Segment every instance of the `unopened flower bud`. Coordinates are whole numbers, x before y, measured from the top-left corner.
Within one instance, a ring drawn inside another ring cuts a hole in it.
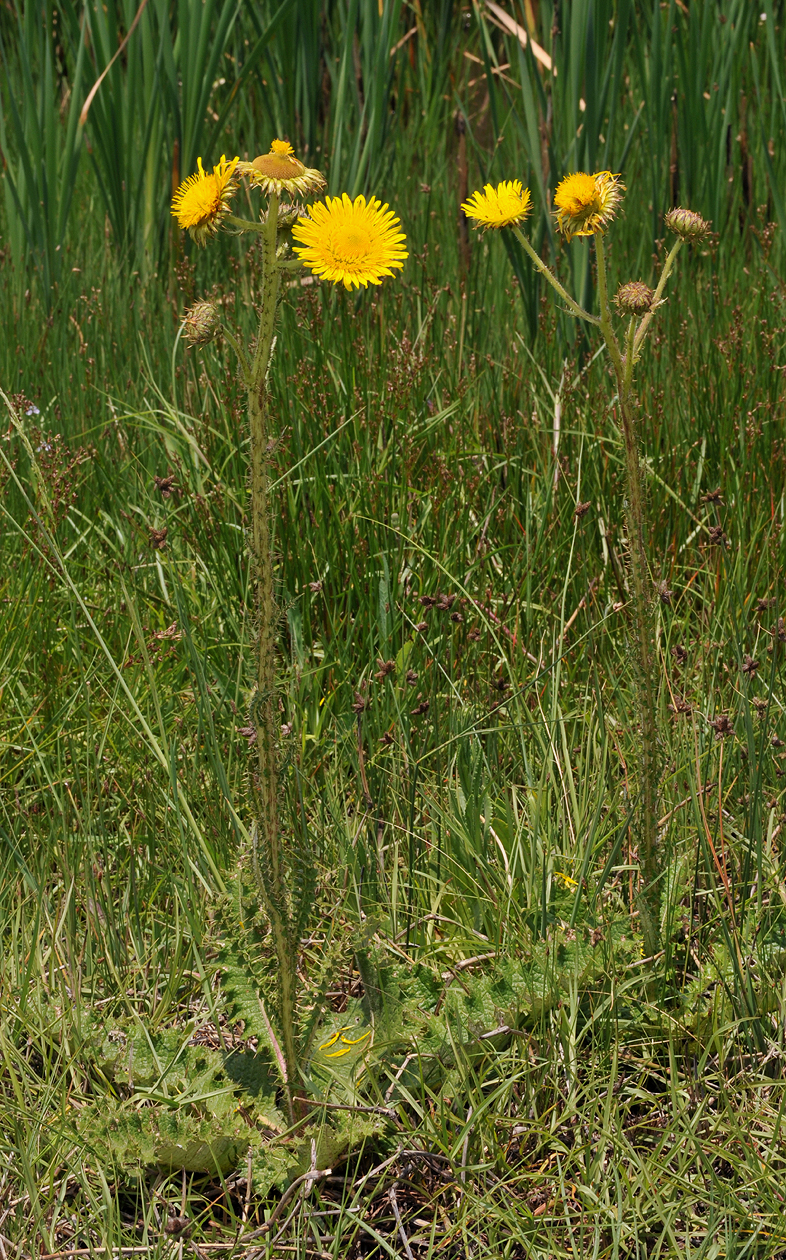
[[[290,227],[299,219],[307,216],[307,209],[302,204],[298,203],[291,204],[285,203],[278,206],[278,225],[279,229],[285,229]]]
[[[697,213],[682,207],[678,207],[669,211],[665,216],[665,225],[685,240],[697,241],[703,238],[710,229],[710,224]]]
[[[642,316],[652,309],[655,296],[654,291],[641,281],[631,281],[621,286],[616,295],[614,300],[620,312],[624,314],[630,314],[636,316]]]
[[[184,319],[184,335],[188,344],[196,346],[204,346],[213,340],[219,330],[221,321],[217,309],[213,303],[204,301],[196,302],[186,313]]]

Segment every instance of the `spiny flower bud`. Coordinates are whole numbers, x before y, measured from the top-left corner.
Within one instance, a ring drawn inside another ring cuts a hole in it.
[[[279,204],[278,211],[278,226],[285,229],[291,227],[300,218],[306,217],[308,213],[306,207],[299,203],[288,204],[288,203]]]
[[[621,286],[616,295],[614,300],[621,313],[642,316],[652,309],[655,296],[654,291],[642,282],[632,281]]]
[[[685,208],[678,207],[669,211],[665,216],[665,225],[685,240],[697,241],[703,238],[710,229],[710,224],[697,213]]]
[[[217,309],[213,303],[204,301],[196,302],[185,314],[184,321],[184,336],[189,345],[204,346],[213,340],[219,330],[221,321]]]

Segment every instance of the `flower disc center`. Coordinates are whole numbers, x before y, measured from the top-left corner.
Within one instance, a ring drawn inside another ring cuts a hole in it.
[[[597,205],[597,191],[594,176],[578,173],[569,177],[565,182],[561,197],[557,203],[570,215],[579,217],[592,211]]]
[[[347,225],[341,232],[336,234],[333,244],[336,256],[345,262],[355,262],[367,256],[371,247],[371,241],[368,232],[363,227],[355,225]]]

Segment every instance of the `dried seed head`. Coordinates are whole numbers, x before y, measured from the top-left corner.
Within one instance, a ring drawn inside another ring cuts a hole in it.
[[[219,330],[221,321],[217,309],[212,302],[199,301],[187,311],[184,318],[184,336],[189,345],[203,346],[211,342]]]
[[[168,1219],[164,1227],[164,1232],[168,1235],[187,1238],[191,1232],[189,1228],[190,1222],[188,1216],[172,1215]]]
[[[723,739],[726,735],[733,734],[733,727],[728,715],[722,714],[709,722],[710,726],[715,730],[716,739]]]
[[[667,706],[669,710],[676,719],[681,715],[690,716],[692,712],[692,706],[681,696],[675,693],[674,698],[674,703]]]
[[[665,225],[684,240],[695,241],[701,240],[710,229],[710,224],[697,213],[682,207],[678,207],[669,211],[665,216]]]
[[[168,499],[177,488],[175,484],[175,475],[171,474],[164,477],[154,476],[155,487],[161,494],[162,498]]]
[[[637,316],[642,316],[652,309],[655,296],[654,291],[641,281],[631,281],[621,286],[614,299],[616,305],[621,313]]]
[[[592,503],[589,501],[585,502],[579,502],[574,511],[574,517],[577,519],[581,519],[592,507]]]
[[[750,654],[746,654],[741,669],[742,673],[749,676],[754,676],[759,667],[760,662],[752,657]]]
[[[709,527],[708,532],[709,544],[712,546],[721,546],[725,548],[728,541],[727,535],[725,534],[721,525]]]

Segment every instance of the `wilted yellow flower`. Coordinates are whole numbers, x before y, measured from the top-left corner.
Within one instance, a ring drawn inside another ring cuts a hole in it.
[[[529,189],[523,188],[520,180],[500,182],[496,188],[489,184],[485,185],[483,192],[475,191],[461,207],[469,219],[474,219],[484,228],[493,228],[497,229],[516,225],[523,221],[530,211],[532,202]]]
[[[181,183],[172,200],[171,212],[177,219],[180,227],[188,230],[197,244],[202,245],[217,232],[223,219],[230,211],[229,201],[238,187],[235,172],[239,160],[236,156],[230,163],[223,154],[220,163],[213,168],[212,174],[204,171],[201,156],[198,160],[198,172]]]
[[[324,1043],[317,1048],[325,1053],[325,1058],[336,1058],[343,1057],[351,1052],[371,1035],[372,1030],[368,1029],[361,1033],[360,1037],[350,1039],[346,1038],[345,1033],[350,1030],[357,1031],[357,1025],[348,1024],[341,1028]]]
[[[264,192],[280,195],[282,191],[305,196],[317,191],[325,186],[325,180],[318,170],[307,167],[295,157],[292,146],[286,141],[275,139],[268,154],[259,156],[251,162],[243,162],[239,164],[238,171]]]
[[[582,172],[572,174],[564,178],[557,187],[554,199],[558,227],[568,241],[574,236],[588,236],[605,229],[615,214],[624,186],[619,181],[621,177],[606,170],[592,175]]]
[[[342,197],[330,198],[309,208],[309,217],[299,220],[292,229],[293,240],[301,242],[301,246],[293,245],[294,251],[311,270],[322,278],[335,283],[343,283],[347,289],[381,283],[384,277],[393,275],[393,268],[401,269],[409,253],[402,247],[406,237],[399,231],[400,221],[388,208],[373,197],[368,201],[360,194],[353,203],[345,192]]]

